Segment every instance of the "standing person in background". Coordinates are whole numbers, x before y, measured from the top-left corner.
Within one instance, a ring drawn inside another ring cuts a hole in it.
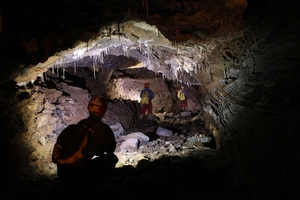
[[[188,98],[188,94],[184,87],[185,86],[182,86],[180,91],[178,91],[177,97],[178,97],[180,101],[181,111],[185,111],[188,107],[187,98]]]
[[[152,90],[149,89],[149,83],[147,82],[145,83],[144,84],[144,89],[141,91],[140,96],[141,100],[140,103],[142,107],[141,106],[140,118],[139,118],[141,123],[142,121],[144,116],[147,111],[148,119],[152,125],[153,116],[152,113],[152,100],[155,96]]]

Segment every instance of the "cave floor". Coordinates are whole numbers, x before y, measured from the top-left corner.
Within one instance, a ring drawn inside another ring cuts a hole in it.
[[[184,157],[168,154],[159,157],[159,159],[152,161],[144,159],[135,164],[124,164],[116,168],[105,180],[93,181],[76,184],[71,184],[67,185],[59,181],[56,174],[48,175],[50,174],[41,175],[37,178],[32,178],[23,176],[13,175],[3,182],[1,186],[1,199],[22,199],[26,198],[33,199],[56,199],[60,198],[75,199],[120,199],[124,198],[129,199],[202,199],[245,199],[252,199],[251,195],[247,194],[240,184],[224,155],[216,149],[208,148],[191,148],[188,154]],[[147,133],[153,141],[157,139],[151,132],[160,125],[156,123],[152,125],[146,122],[142,125],[132,127],[134,130]],[[172,125],[183,131],[186,127],[179,123]]]

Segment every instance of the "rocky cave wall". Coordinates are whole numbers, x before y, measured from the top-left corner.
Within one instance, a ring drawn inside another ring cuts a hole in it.
[[[249,52],[248,56],[243,57],[243,66],[241,70],[242,75],[229,84],[226,80],[220,81],[218,85],[211,91],[211,100],[213,110],[217,110],[215,117],[220,125],[225,149],[234,152],[237,165],[241,165],[241,170],[239,175],[249,184],[251,188],[259,193],[276,193],[286,187],[289,191],[295,192],[297,187],[294,183],[299,183],[295,177],[295,166],[299,166],[299,151],[297,147],[299,144],[297,123],[299,114],[299,104],[296,99],[299,94],[296,88],[299,83],[297,75],[299,60],[296,55],[299,53],[299,40],[297,39],[299,34],[299,22],[293,23],[292,19],[298,16],[298,13],[288,12],[291,11],[293,6],[300,8],[295,2],[281,7],[269,7],[273,9],[254,25],[255,34],[253,37],[253,42],[247,49]],[[269,190],[264,187],[266,184],[270,186]],[[264,177],[263,181],[258,177]]]
[[[176,1],[178,7],[174,6],[178,13],[170,18],[166,15],[145,14],[143,20],[156,25],[149,33],[162,36],[152,43],[151,52],[146,44],[148,34],[142,35],[140,29],[128,28],[135,25],[129,21],[122,24],[127,29],[118,28],[119,23],[115,23],[102,29],[102,43],[114,41],[118,42],[120,36],[128,37],[116,49],[110,48],[107,54],[123,55],[127,53],[154,72],[163,74],[167,79],[186,82],[192,84],[199,83],[205,88],[201,93],[204,97],[204,116],[207,126],[214,135],[220,135],[221,149],[234,164],[233,168],[237,169],[237,176],[258,196],[265,194],[276,194],[276,191],[296,192],[299,175],[296,171],[299,164],[299,136],[296,131],[299,117],[299,104],[297,100],[299,81],[297,76],[299,61],[299,22],[294,20],[300,17],[298,12],[288,12],[299,8],[299,3],[293,1],[282,5],[279,0],[268,6],[263,3],[261,8],[245,14],[242,24],[236,17],[245,10],[234,8],[235,12],[231,12],[232,16],[227,19],[233,18],[235,23],[227,23],[221,20],[222,14],[218,15],[220,18],[214,18],[206,12],[202,15],[207,20],[198,20],[201,25],[190,22],[199,14],[193,12],[192,6],[187,6],[191,1]],[[57,63],[61,55],[67,55],[62,52],[45,62],[32,69],[27,66],[20,67],[10,74],[19,82],[34,79]],[[11,101],[19,104],[15,107],[31,106],[25,101],[15,101],[15,88],[7,86],[6,91],[2,100],[3,116],[14,115],[10,117],[20,119],[18,125],[11,123],[12,130],[18,131],[22,129],[25,133],[29,128],[22,122],[23,115],[12,110],[3,109],[10,107]],[[160,61],[164,59],[170,61],[174,58],[184,63],[176,65],[176,72],[183,72],[181,78],[166,64]],[[132,44],[127,41],[135,41],[133,52],[127,52],[120,48]],[[190,30],[183,29],[188,24],[198,26],[205,30],[196,32],[197,28]],[[139,11],[154,13],[154,7],[148,6],[149,10],[144,7],[139,7]],[[161,0],[160,5],[170,12],[170,5]],[[96,47],[96,42],[83,43],[82,46]],[[93,60],[90,59],[82,64],[93,67]],[[33,42],[23,40],[27,50]],[[131,8],[131,18],[139,15]],[[118,87],[118,82],[113,83],[108,88]],[[179,24],[174,29],[168,28],[171,24]],[[211,6],[222,13],[222,8]],[[91,82],[97,81],[89,74]],[[104,92],[95,88],[96,93]],[[4,132],[9,135],[8,127]],[[139,45],[140,37],[144,41]],[[165,45],[156,45],[164,41]],[[193,65],[194,59],[199,64]],[[129,99],[124,94],[123,99]],[[240,9],[243,4],[238,4]]]

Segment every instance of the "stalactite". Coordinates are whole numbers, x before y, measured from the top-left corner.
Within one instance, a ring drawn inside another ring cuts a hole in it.
[[[63,72],[62,79],[65,79],[65,68],[63,68]]]
[[[141,4],[142,2],[142,7],[145,7],[146,9],[146,13],[148,16],[148,0],[142,0]]]
[[[99,52],[99,54],[98,58],[100,63],[103,63],[103,52],[101,52],[103,51]]]
[[[141,43],[139,43],[139,50],[141,53]]]
[[[108,57],[108,55],[109,47],[105,48],[106,57]]]
[[[95,79],[96,79],[95,66],[93,66],[94,78]]]
[[[146,48],[148,59],[149,62],[150,60],[150,49],[149,45],[146,44]]]
[[[73,62],[74,69],[74,73],[76,73],[76,61]]]
[[[56,68],[57,66],[57,77],[59,77],[59,68],[57,64]]]

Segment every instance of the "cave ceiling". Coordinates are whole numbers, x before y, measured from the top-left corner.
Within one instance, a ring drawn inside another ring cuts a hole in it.
[[[22,14],[27,17],[15,19],[15,17],[9,21],[3,20],[3,33],[2,40],[7,39],[5,32],[10,34],[10,38],[15,40],[14,45],[18,46],[22,55],[18,63],[14,60],[14,66],[10,66],[13,72],[9,76],[10,69],[5,71],[6,76],[0,77],[2,81],[12,78],[21,85],[34,80],[49,69],[61,69],[67,67],[75,68],[80,67],[92,67],[95,71],[100,67],[107,70],[113,70],[134,67],[144,67],[169,79],[187,83],[193,85],[209,84],[213,79],[211,74],[224,78],[224,66],[231,65],[242,65],[241,60],[238,56],[243,56],[242,45],[238,40],[242,38],[245,30],[242,29],[242,16],[248,4],[246,0],[191,0],[187,1],[167,0],[96,1],[92,0],[83,2],[79,1],[50,1],[45,4],[37,3],[22,3],[17,8],[9,3],[2,8],[5,15],[5,9],[12,9],[8,16],[15,14]],[[7,55],[10,48],[6,49],[3,45],[1,49]],[[229,46],[234,43],[234,48]]]

